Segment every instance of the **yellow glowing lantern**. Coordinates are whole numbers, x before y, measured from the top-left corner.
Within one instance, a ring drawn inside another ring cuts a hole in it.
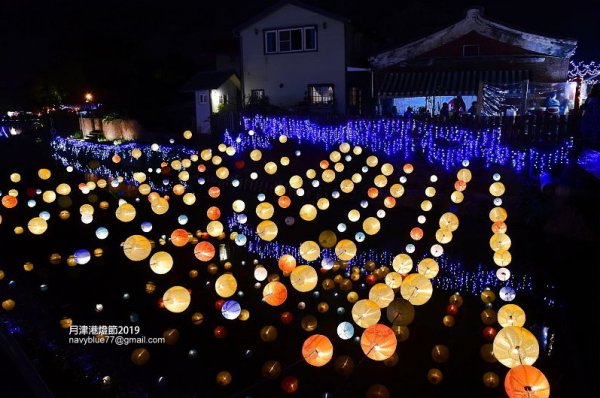
[[[341,191],[345,193],[349,193],[353,191],[354,187],[354,183],[349,179],[345,179],[341,181],[340,186]]]
[[[224,167],[219,167],[216,171],[216,175],[218,178],[223,180],[228,178],[229,176],[229,170],[228,168],[223,166]]]
[[[319,198],[317,202],[317,206],[319,210],[325,210],[329,208],[329,204],[330,204],[329,200],[326,198]]]
[[[427,187],[425,190],[425,195],[428,197],[434,197],[436,194],[436,189],[433,187]]]
[[[237,288],[237,281],[235,277],[230,273],[225,273],[219,277],[215,282],[215,290],[217,294],[221,297],[226,298],[231,297],[236,292]]]
[[[465,168],[461,169],[457,172],[457,179],[466,183],[470,182],[472,178],[472,174],[470,170]]]
[[[304,220],[307,221],[312,221],[316,218],[317,214],[317,210],[314,205],[308,204],[304,204],[301,208],[299,212],[300,217]]]
[[[151,188],[149,184],[142,184],[138,187],[138,191],[143,195],[149,195],[151,192]]]
[[[205,149],[201,151],[200,154],[201,159],[205,161],[209,161],[212,157],[212,150],[210,149]]]
[[[264,167],[265,172],[270,175],[272,175],[276,173],[278,168],[277,164],[271,161],[267,163],[266,163]]]
[[[353,209],[348,212],[348,217],[349,221],[353,222],[357,222],[360,218],[360,213],[357,209]]]
[[[190,176],[188,171],[186,170],[182,170],[178,175],[179,180],[184,182],[189,180]]]
[[[496,197],[499,197],[503,195],[505,191],[505,187],[503,183],[501,182],[495,182],[490,185],[489,190],[490,194]]]
[[[261,160],[262,158],[262,153],[259,149],[255,149],[250,152],[250,159],[256,162]]]
[[[335,248],[336,255],[340,260],[344,261],[348,261],[355,257],[357,250],[356,244],[352,241],[348,239],[345,239],[338,242]]]
[[[28,228],[31,233],[35,235],[40,235],[44,233],[47,229],[48,227],[47,221],[40,217],[33,217],[28,223]]]
[[[21,175],[18,173],[12,173],[10,176],[10,178],[11,182],[16,183],[20,182],[21,180]]]
[[[322,248],[330,248],[334,247],[337,242],[337,238],[336,233],[330,230],[323,230],[319,235],[318,241]]]
[[[51,203],[55,201],[56,197],[56,193],[53,191],[47,190],[49,191],[44,191],[42,195],[42,198],[45,203]]]
[[[267,241],[271,241],[275,239],[278,233],[278,227],[273,221],[269,220],[265,220],[258,224],[256,230],[256,234],[263,240]]]
[[[381,173],[386,176],[390,176],[393,173],[394,169],[393,165],[389,164],[391,163],[386,163],[381,166]]]
[[[427,200],[423,200],[420,205],[420,206],[423,211],[429,211],[431,210],[433,206],[431,201]]]
[[[43,168],[38,170],[38,177],[43,180],[47,180],[51,177],[51,173],[52,174],[50,170],[45,168]]]
[[[280,164],[284,166],[288,166],[290,162],[290,159],[288,157],[284,156],[285,157],[281,157],[280,162]]]
[[[402,184],[396,183],[397,184],[393,184],[390,188],[390,195],[395,198],[397,198],[401,197],[404,193],[404,188]]]
[[[136,214],[136,210],[134,206],[128,203],[122,203],[117,209],[115,214],[117,219],[122,222],[129,222],[133,220],[135,218]]]
[[[191,300],[191,295],[189,291],[184,287],[180,286],[173,286],[166,291],[163,296],[163,304],[165,308],[171,312],[176,313],[180,313],[184,311],[189,307]]]
[[[369,299],[363,299],[356,302],[353,306],[351,311],[354,322],[359,326],[363,328],[367,328],[375,324],[380,320],[381,316],[381,311],[379,306],[373,301]]]
[[[315,170],[313,169],[308,169],[306,172],[306,177],[310,179],[314,179],[315,178],[317,174]]]
[[[462,192],[458,191],[455,191],[451,194],[451,198],[452,202],[457,204],[460,203],[464,200],[464,195]]]
[[[151,201],[151,207],[152,211],[156,214],[161,215],[165,214],[169,209],[169,203],[165,198],[161,197],[157,197],[157,198]]]
[[[312,267],[308,265],[301,265],[294,268],[290,275],[290,280],[293,287],[297,290],[301,292],[307,292],[313,290],[317,286],[318,280],[318,276],[316,270]]]
[[[320,257],[320,248],[317,242],[311,241],[306,241],[301,244],[299,250],[300,256],[307,261],[313,261]]]
[[[400,287],[402,283],[402,275],[396,272],[392,271],[388,273],[387,273],[384,279],[386,285],[393,289],[396,289]]]
[[[245,209],[245,202],[242,200],[238,199],[232,202],[232,208],[235,212],[239,213],[244,211]]]
[[[207,224],[206,231],[209,235],[213,237],[217,237],[222,234],[224,229],[223,224],[219,221],[214,220],[216,221],[212,221]]]
[[[142,151],[140,149],[136,148],[134,148],[131,152],[131,156],[135,159],[139,159],[142,155]]]
[[[366,162],[367,166],[372,167],[378,166],[377,165],[379,161],[378,158],[374,155],[370,155],[366,160]]]
[[[439,225],[441,229],[447,229],[451,231],[451,232],[455,231],[458,227],[459,226],[459,222],[458,218],[454,213],[448,212],[446,213],[445,213],[441,216],[439,221]]]
[[[344,164],[342,163],[336,163],[334,166],[334,170],[339,173],[341,173],[345,168]]]
[[[188,139],[188,140],[192,138],[193,135],[191,131],[189,130],[187,130],[183,132],[183,135],[184,139]]]
[[[419,262],[417,267],[418,273],[424,276],[429,279],[433,278],[438,275],[439,269],[439,265],[434,259],[430,258],[425,258]]]
[[[79,210],[81,215],[93,215],[94,213],[94,209],[92,205],[88,204],[81,205]]]
[[[62,183],[58,185],[56,189],[56,192],[61,195],[66,195],[70,194],[71,190],[71,186],[65,183]]]
[[[499,309],[497,317],[498,323],[503,327],[513,326],[517,326],[521,327],[525,324],[526,318],[526,314],[524,310],[519,306],[514,304],[506,304]]]
[[[187,205],[193,205],[196,201],[196,197],[194,193],[186,193],[183,197],[183,203]]]
[[[448,243],[452,240],[453,236],[452,231],[449,230],[451,229],[445,228],[441,228],[437,230],[435,235],[436,239],[439,243],[444,244]]]
[[[147,258],[150,254],[152,249],[152,245],[150,241],[144,236],[140,235],[133,235],[128,237],[123,244],[123,250],[126,257],[133,261],[141,261]]]
[[[500,222],[505,222],[508,216],[507,212],[504,208],[500,207],[495,207],[490,211],[489,216],[490,220],[493,222],[497,222],[502,221]]]
[[[354,173],[351,178],[352,182],[354,182],[356,184],[360,183],[362,180],[362,175],[359,173]]]
[[[497,234],[493,234],[490,240],[490,247],[491,247],[493,251],[503,250],[507,250],[510,248],[511,244],[511,240],[509,236],[503,233],[495,233]]]
[[[273,205],[267,202],[260,202],[256,207],[256,214],[260,219],[265,220],[270,219],[274,214],[275,209]]]
[[[501,267],[503,267],[507,266],[511,263],[512,259],[512,255],[511,254],[508,250],[504,249],[499,249],[494,252],[493,259],[495,264]]]
[[[152,255],[150,259],[150,266],[151,270],[157,274],[165,274],[171,270],[173,266],[173,259],[171,255],[167,252],[163,251],[159,251]]]
[[[327,183],[331,183],[335,178],[335,173],[334,171],[330,169],[327,169],[323,171],[322,176],[322,180]]]
[[[341,159],[341,154],[337,151],[332,151],[329,157],[331,161],[335,163],[340,161]]]
[[[379,188],[382,188],[386,186],[388,181],[387,182],[387,177],[383,175],[377,175],[374,179],[374,185]]]
[[[281,196],[286,194],[286,190],[285,186],[281,185],[277,185],[274,190],[274,191],[277,196]]]
[[[517,326],[508,326],[501,329],[494,338],[493,347],[493,353],[497,360],[505,366],[512,368],[519,365],[533,365],[539,356],[539,345],[535,336],[530,331],[525,328]]]
[[[391,287],[384,283],[378,283],[373,285],[369,291],[369,299],[376,303],[380,308],[385,308],[394,300],[395,294]]]
[[[430,298],[433,291],[431,281],[426,277],[418,273],[414,273],[406,276],[406,277],[403,281],[401,288],[401,293],[402,297],[414,305],[421,305],[426,303]]]
[[[303,186],[303,178],[297,175],[293,175],[289,180],[289,184],[291,188],[297,189]]]

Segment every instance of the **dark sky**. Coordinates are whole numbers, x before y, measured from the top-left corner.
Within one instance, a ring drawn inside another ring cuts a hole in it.
[[[239,2],[226,1],[182,0],[157,1],[149,0],[97,0],[93,1],[71,0],[0,0],[0,41],[3,57],[0,68],[0,108],[28,100],[51,82],[61,89],[66,101],[81,97],[81,91],[92,90],[106,96],[115,91],[138,92],[144,97],[153,92],[162,94],[173,92],[175,87],[200,68],[210,67],[208,53],[236,50],[236,43],[231,29],[276,0],[262,0]],[[389,44],[401,43],[447,26],[461,19],[467,6],[484,5],[487,17],[535,32],[552,36],[576,38],[579,42],[576,58],[586,60],[600,60],[600,28],[596,18],[600,0],[572,0],[560,2],[518,0],[371,0],[367,1],[347,0],[305,1],[347,17],[385,37]]]

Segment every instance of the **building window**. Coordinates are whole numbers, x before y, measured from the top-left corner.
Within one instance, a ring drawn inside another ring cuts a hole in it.
[[[265,90],[263,89],[252,89],[251,92],[251,99],[256,101],[259,100],[263,99],[265,96]]]
[[[224,94],[219,96],[219,104],[228,104],[229,102],[228,95],[226,94]]]
[[[310,104],[333,104],[334,98],[334,88],[332,84],[315,84],[308,86],[308,99]]]
[[[204,94],[197,93],[197,102],[201,104],[205,104],[208,103],[208,95]]]
[[[350,96],[350,105],[356,107],[360,107],[362,98],[361,92],[360,88],[356,87],[351,87]]]
[[[307,27],[291,28],[272,30],[268,30],[264,32],[265,49],[265,53],[269,54],[311,51],[317,51],[317,41],[316,26],[309,26]]]
[[[480,54],[480,46],[478,45],[463,45],[463,56],[467,57],[472,56],[479,56]]]

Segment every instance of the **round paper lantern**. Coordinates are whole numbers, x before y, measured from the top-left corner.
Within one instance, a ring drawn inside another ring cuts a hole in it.
[[[499,384],[499,376],[494,372],[487,372],[483,375],[482,379],[484,386],[485,386],[489,388],[496,388]]]
[[[344,321],[339,324],[337,328],[337,333],[340,338],[344,340],[348,340],[353,337],[354,333],[354,328],[352,324],[348,322]]]
[[[414,320],[415,312],[414,306],[408,301],[402,298],[398,298],[388,305],[386,312],[386,316],[389,321],[394,325],[405,326],[409,325]]]
[[[311,365],[317,367],[323,366],[331,360],[333,355],[333,345],[327,336],[316,334],[307,338],[303,344],[302,349],[302,355],[306,362]]]
[[[428,371],[427,377],[428,381],[432,384],[437,384],[441,383],[443,379],[443,375],[442,371],[436,368],[433,368]]]
[[[171,242],[174,246],[181,247],[185,246],[190,240],[190,235],[188,231],[184,229],[176,229],[171,233],[170,240]]]
[[[271,325],[267,325],[262,328],[261,329],[259,334],[262,341],[267,342],[272,342],[276,340],[278,336],[278,332],[276,327]]]
[[[327,183],[330,183],[335,180],[336,175],[334,171],[330,169],[327,169],[322,172],[322,180]]]
[[[526,314],[524,310],[519,306],[514,304],[506,304],[499,309],[497,317],[498,322],[502,327],[515,326],[519,327],[524,325],[526,320]]]
[[[402,275],[396,272],[392,271],[387,273],[384,279],[385,283],[386,284],[393,289],[396,289],[400,287],[402,283]]]
[[[62,183],[57,186],[56,191],[59,195],[69,195],[71,191],[71,186],[65,183]]]
[[[508,326],[501,329],[494,338],[493,347],[493,351],[494,355],[499,362],[508,367],[512,368],[518,365],[532,365],[537,359],[539,355],[539,345],[534,335],[528,330],[522,327],[516,326]]]
[[[335,252],[337,257],[343,261],[348,261],[355,257],[357,250],[356,244],[352,240],[345,239],[338,242],[335,248]]]
[[[394,331],[386,325],[380,324],[374,324],[365,329],[361,337],[360,344],[362,349],[366,356],[376,361],[382,361],[391,357],[395,352],[397,345],[397,340]]]
[[[235,277],[230,273],[225,273],[219,277],[215,282],[215,290],[217,294],[221,297],[226,298],[231,297],[236,292],[237,288],[237,281]]]
[[[132,235],[127,238],[123,244],[123,249],[125,256],[129,259],[133,261],[141,261],[147,258],[150,254],[152,250],[152,245],[150,241],[144,236],[140,235]]]
[[[204,241],[197,244],[194,249],[194,254],[197,259],[201,261],[205,262],[209,261],[213,259],[215,255],[215,248],[213,244],[206,241]]]
[[[354,367],[354,362],[351,357],[346,355],[341,356],[337,357],[334,363],[334,368],[336,372],[344,376],[348,376],[353,373]]]
[[[221,308],[221,312],[224,318],[229,320],[233,320],[238,318],[241,312],[241,307],[240,305],[237,301],[233,300],[228,300],[224,302]]]
[[[402,253],[403,254],[396,255],[393,260],[392,265],[395,271],[401,274],[408,274],[412,270],[413,264],[413,260],[409,255]]]
[[[427,211],[426,212],[431,210],[433,206],[432,202],[428,200],[423,200],[425,201],[422,201],[420,206],[423,211]]]
[[[309,204],[304,204],[301,208],[299,212],[300,217],[304,220],[307,221],[311,221],[315,219],[317,215],[317,210],[313,205]]]
[[[136,365],[141,366],[145,364],[149,361],[150,357],[150,355],[149,351],[145,348],[138,348],[134,350],[130,356],[131,361]]]
[[[290,280],[293,287],[297,290],[301,292],[307,292],[313,290],[316,286],[318,282],[318,275],[315,269],[308,265],[300,265],[293,269],[290,275]]]
[[[493,259],[495,264],[501,267],[504,267],[510,264],[512,260],[512,256],[510,252],[507,250],[501,249],[494,251]]]
[[[406,277],[403,281],[401,288],[401,293],[402,297],[414,305],[421,305],[426,303],[430,298],[433,292],[431,281],[423,275],[417,273],[413,273],[406,276]]]
[[[511,240],[509,236],[505,234],[501,233],[495,233],[490,239],[490,245],[491,249],[495,252],[499,250],[508,250],[511,246]]]
[[[508,371],[505,377],[505,390],[509,397],[510,398],[548,398],[550,395],[550,385],[544,374],[538,369],[532,366],[524,365],[520,365],[514,367]]]
[[[189,205],[193,205],[196,201],[196,197],[194,193],[186,193],[183,197],[182,199],[184,204]]]
[[[281,387],[286,393],[290,394],[296,392],[299,386],[299,383],[297,378],[292,376],[286,376],[281,382]]]
[[[261,374],[266,378],[271,379],[275,379],[280,376],[281,370],[281,366],[279,362],[274,360],[269,360],[263,364],[261,370]]]
[[[35,235],[40,235],[44,233],[47,229],[48,227],[47,221],[40,217],[33,217],[28,223],[28,228],[31,233]]]
[[[128,203],[122,203],[116,210],[116,217],[119,221],[124,222],[129,222],[133,220],[135,218],[136,214],[136,210],[134,206]]]
[[[286,254],[280,257],[278,261],[278,265],[281,270],[286,273],[291,273],[296,266],[296,260],[292,255]]]
[[[261,160],[262,158],[262,153],[259,149],[255,149],[250,152],[250,159],[256,162]]]
[[[320,247],[316,242],[312,241],[306,241],[301,244],[299,249],[300,255],[304,260],[309,261],[313,261],[319,258],[320,254]]]
[[[451,231],[449,229],[445,228],[441,228],[437,230],[435,235],[436,239],[439,243],[444,244],[448,243],[452,240],[453,236]]]
[[[289,184],[293,189],[297,189],[303,186],[303,178],[297,175],[293,175],[289,180]]]
[[[217,237],[223,233],[223,228],[224,230],[223,224],[219,221],[212,221],[207,224],[206,231],[211,237]]]
[[[268,241],[272,241],[277,236],[278,232],[278,227],[272,220],[266,220],[261,222],[257,225],[256,234],[263,240]]]
[[[270,175],[272,175],[276,173],[278,168],[277,164],[271,161],[267,163],[266,163],[264,167],[265,172]]]
[[[318,209],[323,210],[325,210],[329,208],[329,200],[326,198],[320,198],[319,200],[318,198],[317,205]]]
[[[418,240],[422,239],[423,235],[423,231],[422,229],[418,227],[414,227],[410,232],[410,237],[414,240],[418,241]]]
[[[499,182],[495,182],[490,185],[489,190],[490,194],[496,197],[499,197],[503,195],[505,191],[505,187],[503,183]]]
[[[256,213],[259,218],[263,220],[266,220],[271,218],[272,217],[274,213],[274,209],[273,205],[267,202],[262,202],[257,205],[256,209]]]
[[[463,168],[457,172],[457,179],[463,181],[467,183],[471,181],[472,175],[471,171],[469,169]]]
[[[278,205],[282,208],[288,208],[291,204],[291,199],[287,196],[281,196],[278,200]]]
[[[166,291],[163,296],[163,303],[166,309],[174,313],[180,313],[186,310],[190,304],[191,300],[191,296],[189,291],[185,288],[181,286],[173,286]]]
[[[157,274],[165,274],[171,270],[173,265],[173,259],[171,255],[167,252],[163,251],[159,251],[152,255],[150,259],[150,266],[151,270]]]
[[[390,195],[395,198],[397,198],[401,197],[404,193],[404,188],[401,184],[395,183],[397,184],[393,184],[390,188]]]
[[[151,201],[151,208],[154,213],[158,215],[162,215],[166,213],[169,209],[169,203],[166,199],[161,197],[157,197],[157,198]]]
[[[283,283],[276,281],[268,282],[263,289],[263,298],[266,303],[272,306],[278,306],[282,304],[286,301],[288,293],[287,294],[287,289]]]
[[[363,222],[363,229],[366,234],[370,235],[374,235],[378,233],[380,229],[381,226],[380,222],[377,218],[373,217],[367,217]]]
[[[458,191],[455,191],[451,194],[451,198],[452,202],[457,204],[460,203],[464,200],[464,195],[462,192]]]
[[[505,222],[508,216],[507,212],[504,208],[500,207],[496,207],[491,210],[490,209],[489,217],[492,222],[496,222],[500,221]]]
[[[374,185],[379,188],[382,188],[386,186],[388,181],[387,179],[388,178],[383,175],[377,175],[374,179]]]
[[[367,328],[377,323],[381,316],[381,311],[379,306],[373,301],[369,299],[363,299],[358,301],[353,305],[352,310],[352,316],[355,323],[359,326],[363,328]]]
[[[507,229],[507,224],[502,221],[496,221],[498,222],[494,222],[492,226],[492,232],[495,233],[506,233]]]
[[[324,248],[330,248],[334,247],[337,242],[337,238],[336,233],[330,230],[323,230],[319,235],[319,244]]]
[[[418,267],[418,273],[424,276],[429,279],[433,278],[438,275],[439,270],[439,266],[437,262],[433,259],[429,258],[425,258],[419,262]]]
[[[440,344],[436,345],[432,348],[432,350],[431,355],[434,361],[438,363],[444,363],[448,361],[449,357],[449,351],[447,346]]]
[[[360,218],[360,213],[358,210],[354,209],[353,209],[348,212],[348,218],[351,222],[355,222],[359,220]]]
[[[369,299],[376,303],[380,308],[386,308],[394,299],[395,294],[391,287],[384,283],[378,283],[373,285],[369,291]]]
[[[46,191],[42,194],[42,198],[45,203],[51,203],[55,201],[56,199],[56,193],[53,191],[48,191],[50,190]],[[4,201],[3,204],[4,206]]]

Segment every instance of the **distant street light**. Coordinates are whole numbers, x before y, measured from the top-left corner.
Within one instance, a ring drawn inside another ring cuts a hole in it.
[[[93,96],[92,93],[87,93],[86,92],[85,97],[86,102],[90,102],[93,100]]]

